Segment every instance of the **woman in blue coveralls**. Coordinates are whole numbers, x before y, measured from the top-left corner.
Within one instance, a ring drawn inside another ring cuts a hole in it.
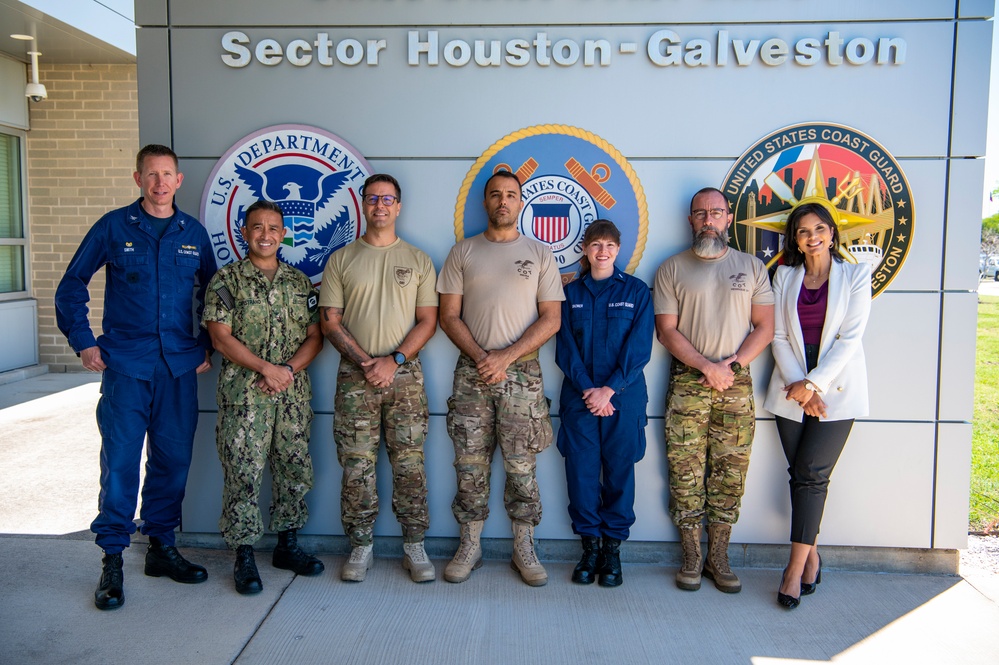
[[[619,549],[634,522],[635,463],[644,457],[647,395],[643,369],[650,359],[655,324],[649,287],[640,280],[621,271],[614,264],[620,245],[620,232],[612,222],[598,219],[587,228],[582,241],[581,277],[565,287],[561,327],[557,335],[556,361],[564,375],[560,399],[560,424],[557,447],[565,458],[570,515],[574,532],[582,537],[583,555],[572,576],[573,583],[590,584],[599,576],[600,586],[618,586],[623,582]]]

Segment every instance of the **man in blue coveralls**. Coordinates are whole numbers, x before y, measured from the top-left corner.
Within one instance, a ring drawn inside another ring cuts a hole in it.
[[[141,532],[149,537],[144,571],[147,576],[167,576],[178,582],[199,583],[207,580],[207,570],[184,559],[175,547],[174,529],[179,525],[198,415],[196,375],[211,369],[209,336],[198,327],[206,287],[216,269],[207,232],[200,222],[177,209],[173,198],[183,181],[176,154],[166,145],[146,145],[137,154],[134,178],[143,196],[130,205],[107,213],[89,230],[68,267],[55,295],[57,323],[87,370],[104,372],[96,417],[102,436],[99,514],[90,526],[104,552],[102,577],[95,593],[95,605],[102,610],[118,609],[124,603],[122,552],[130,544],[139,486],[139,468],[144,439],[148,437],[146,473],[142,491]],[[96,341],[88,320],[89,281],[101,267],[106,267],[103,333]]]

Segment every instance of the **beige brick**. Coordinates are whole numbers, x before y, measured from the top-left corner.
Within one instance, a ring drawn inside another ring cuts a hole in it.
[[[56,287],[84,235],[98,218],[109,210],[131,203],[138,193],[131,177],[138,140],[136,72],[133,65],[73,65],[45,63],[40,70],[50,98],[29,108],[31,129],[27,141],[30,221],[29,250],[31,254],[32,294],[38,301],[39,346],[40,362],[48,364],[51,371],[80,371],[80,363],[55,325],[53,298]],[[104,275],[100,270],[91,281],[90,321],[95,333],[99,334],[103,308]]]

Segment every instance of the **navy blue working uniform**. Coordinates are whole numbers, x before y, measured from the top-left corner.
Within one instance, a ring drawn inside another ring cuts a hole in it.
[[[635,464],[645,455],[648,394],[643,369],[650,360],[654,327],[653,310],[649,288],[640,280],[622,272],[615,267],[614,274],[605,280],[594,280],[589,273],[565,286],[566,299],[562,304],[562,324],[557,334],[556,361],[564,374],[560,398],[560,426],[557,445],[565,460],[570,515],[575,533],[582,536],[607,537],[625,541],[634,522]],[[582,391],[605,386],[615,390],[610,403],[617,409],[611,416],[599,417],[590,413],[583,400]]]
[[[76,352],[98,345],[105,366],[96,417],[102,437],[99,513],[91,526],[99,546],[108,554],[116,554],[129,545],[138,494],[140,460],[144,438],[148,435],[146,475],[142,490],[141,533],[158,538],[166,546],[174,546],[174,529],[179,525],[198,415],[196,368],[204,362],[211,340],[198,326],[207,285],[216,269],[207,232],[198,221],[175,208],[161,235],[139,201],[106,214],[91,227],[70,263],[55,293],[57,324]],[[89,281],[100,268],[107,267],[102,335],[96,339],[88,321]]]

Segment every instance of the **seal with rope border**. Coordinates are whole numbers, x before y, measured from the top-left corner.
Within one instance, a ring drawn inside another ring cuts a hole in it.
[[[911,192],[904,174],[896,159],[874,139],[854,128],[832,123],[804,123],[784,127],[759,140],[740,157],[727,175],[721,188],[733,204],[734,224],[730,240],[730,246],[758,257],[773,271],[780,262],[783,251],[783,233],[787,217],[794,208],[805,203],[817,203],[828,210],[839,227],[841,244],[837,252],[847,261],[869,263],[872,273],[872,297],[879,295],[897,275],[907,256],[914,227],[915,215]]]
[[[634,170],[621,153],[605,140],[588,131],[567,125],[545,124],[520,129],[498,140],[476,160],[463,181],[455,207],[455,236],[457,241],[485,231],[488,221],[482,202],[481,194],[486,182],[496,171],[505,169],[515,173],[522,184],[523,207],[518,224],[519,233],[549,244],[565,284],[578,277],[582,236],[589,224],[600,218],[612,220],[621,232],[619,266],[629,274],[634,273],[644,252],[648,231],[648,213],[644,190]]]

